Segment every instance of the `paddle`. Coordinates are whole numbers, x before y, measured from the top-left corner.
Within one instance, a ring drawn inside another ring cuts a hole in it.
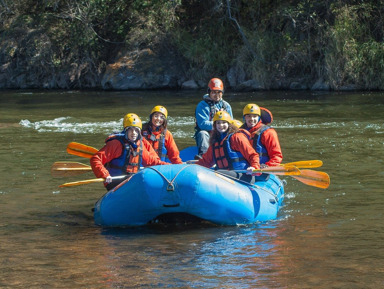
[[[75,142],[70,142],[67,147],[67,151],[68,153],[82,157],[89,158],[93,156],[98,150],[96,148],[79,143]],[[298,168],[314,168],[321,167],[323,163],[321,160],[308,160],[304,161],[300,161],[292,162],[284,164],[281,164],[281,166],[295,166]],[[183,161],[191,161],[189,163],[198,162],[192,159],[197,153],[197,146],[190,146],[180,151],[180,156]]]
[[[86,158],[90,158],[98,151],[96,148],[79,143],[75,142],[72,142],[68,144],[67,148],[67,152],[70,154]]]
[[[324,172],[311,170],[301,170],[301,174],[300,176],[296,176],[292,175],[292,177],[303,183],[307,185],[325,189],[329,187],[330,183],[330,178],[328,174]]]
[[[269,167],[262,169],[255,169],[251,172],[254,174],[257,173],[266,173],[280,175],[300,175],[301,173],[299,169],[297,167],[293,166],[271,166],[273,167]],[[240,173],[249,173],[249,171],[245,170],[234,170],[235,172]]]
[[[265,169],[256,170],[252,171],[258,173],[256,172],[272,173],[278,175],[289,175],[301,182],[307,185],[325,189],[329,187],[330,183],[330,178],[328,174],[324,172],[311,170],[299,170],[296,168],[300,173],[299,175],[295,172],[293,173],[289,171],[292,168],[288,166],[289,170],[284,172],[278,167],[270,167]],[[241,173],[246,173],[249,171],[243,170],[236,170],[236,172]],[[272,168],[277,168],[275,172],[274,173]],[[265,171],[269,169],[269,172]]]
[[[60,188],[74,186],[89,184],[92,183],[103,182],[106,180],[103,178],[97,178],[95,179],[91,179],[79,181],[73,182],[65,183],[59,186]],[[124,178],[128,176],[124,175],[122,176],[118,176],[112,177],[113,180],[118,179]]]
[[[292,162],[284,164],[281,164],[281,166],[295,166],[298,168],[314,168],[321,167],[323,164],[324,163],[320,160],[307,160],[305,161],[300,161]]]
[[[87,172],[92,171],[92,168],[88,165],[78,162],[70,162],[58,161],[53,164],[51,168],[51,172],[52,176],[57,177],[76,176]]]

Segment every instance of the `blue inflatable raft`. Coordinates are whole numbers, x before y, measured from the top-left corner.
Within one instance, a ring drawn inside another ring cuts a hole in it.
[[[116,227],[139,226],[145,225],[163,215],[184,213],[219,225],[229,225],[250,224],[254,222],[271,220],[276,218],[284,197],[284,190],[282,181],[277,177],[271,174],[252,185],[241,181],[237,181],[220,173],[197,165],[181,164],[179,165],[164,165],[145,168],[104,195],[95,205],[94,218],[97,225],[108,227]]]

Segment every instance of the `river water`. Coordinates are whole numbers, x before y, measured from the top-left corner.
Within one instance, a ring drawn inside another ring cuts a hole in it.
[[[50,168],[54,161],[89,161],[66,153],[67,143],[74,141],[100,148],[109,133],[121,129],[122,119],[127,112],[134,112],[146,120],[152,107],[159,104],[166,106],[169,112],[169,126],[180,149],[193,145],[194,109],[204,92],[179,92],[159,91],[137,92],[31,91],[0,91],[0,155],[1,159],[0,202],[0,288],[349,288],[384,288],[384,188],[384,93],[274,92],[226,93],[224,98],[232,104],[235,117],[241,119],[243,105],[253,102],[269,109],[274,115],[273,125],[277,129],[284,155],[284,162],[319,159],[325,163],[320,169],[331,176],[331,186],[325,190],[306,185],[286,176],[286,198],[277,220],[245,226],[231,227],[209,226],[181,226],[120,229],[104,229],[94,225],[91,210],[94,204],[105,192],[101,183],[58,189],[59,184],[95,177],[90,173],[70,178],[52,178]]]

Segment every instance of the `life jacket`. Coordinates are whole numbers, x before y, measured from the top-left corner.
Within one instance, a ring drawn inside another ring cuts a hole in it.
[[[165,161],[166,159],[167,154],[167,150],[165,146],[165,138],[167,130],[168,129],[164,129],[161,133],[157,135],[153,134],[150,125],[148,125],[148,129],[142,131],[142,136],[146,138],[150,143],[157,154],[162,161]]]
[[[140,167],[142,166],[142,159],[143,143],[140,139],[137,143],[137,147],[135,148],[130,145],[126,139],[124,133],[114,134],[109,136],[106,140],[106,142],[116,139],[120,141],[123,147],[123,151],[120,157],[114,159],[105,165],[111,176],[126,175],[132,174],[138,172]]]
[[[213,153],[216,165],[216,169],[240,170],[246,169],[250,166],[248,162],[239,151],[236,151],[232,149],[230,144],[230,140],[233,134],[229,134],[220,142],[214,143],[213,148]],[[244,131],[238,131],[247,135],[248,138],[249,132],[242,130]]]
[[[262,124],[260,128],[254,132],[254,134],[252,138],[253,147],[258,154],[259,154],[260,160],[259,159],[260,164],[264,164],[269,161],[270,157],[269,158],[268,152],[265,146],[262,144],[261,139],[261,135],[267,130],[271,128],[270,126]]]
[[[213,118],[218,109],[215,105],[216,103],[210,99],[208,94],[204,95],[204,100],[209,106],[210,110],[209,118],[209,121],[212,121]],[[226,102],[225,102],[221,99],[222,100],[218,101],[222,103],[222,107],[221,109],[227,112],[229,111],[229,108]],[[195,119],[195,129],[196,131],[200,131],[201,130],[196,121]],[[196,109],[195,111],[195,116],[196,114]]]

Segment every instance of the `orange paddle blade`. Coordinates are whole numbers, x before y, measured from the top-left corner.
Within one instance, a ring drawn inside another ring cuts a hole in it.
[[[86,158],[90,158],[98,151],[96,148],[79,143],[75,142],[72,142],[68,144],[67,148],[67,152],[70,154]]]
[[[76,176],[93,170],[92,169],[89,165],[77,162],[70,162],[60,161],[54,163],[51,168],[51,172],[52,176],[57,177]]]
[[[316,187],[325,189],[329,187],[330,183],[330,178],[328,174],[324,172],[311,170],[301,170],[301,175],[299,176],[292,176],[296,179],[305,184]]]

